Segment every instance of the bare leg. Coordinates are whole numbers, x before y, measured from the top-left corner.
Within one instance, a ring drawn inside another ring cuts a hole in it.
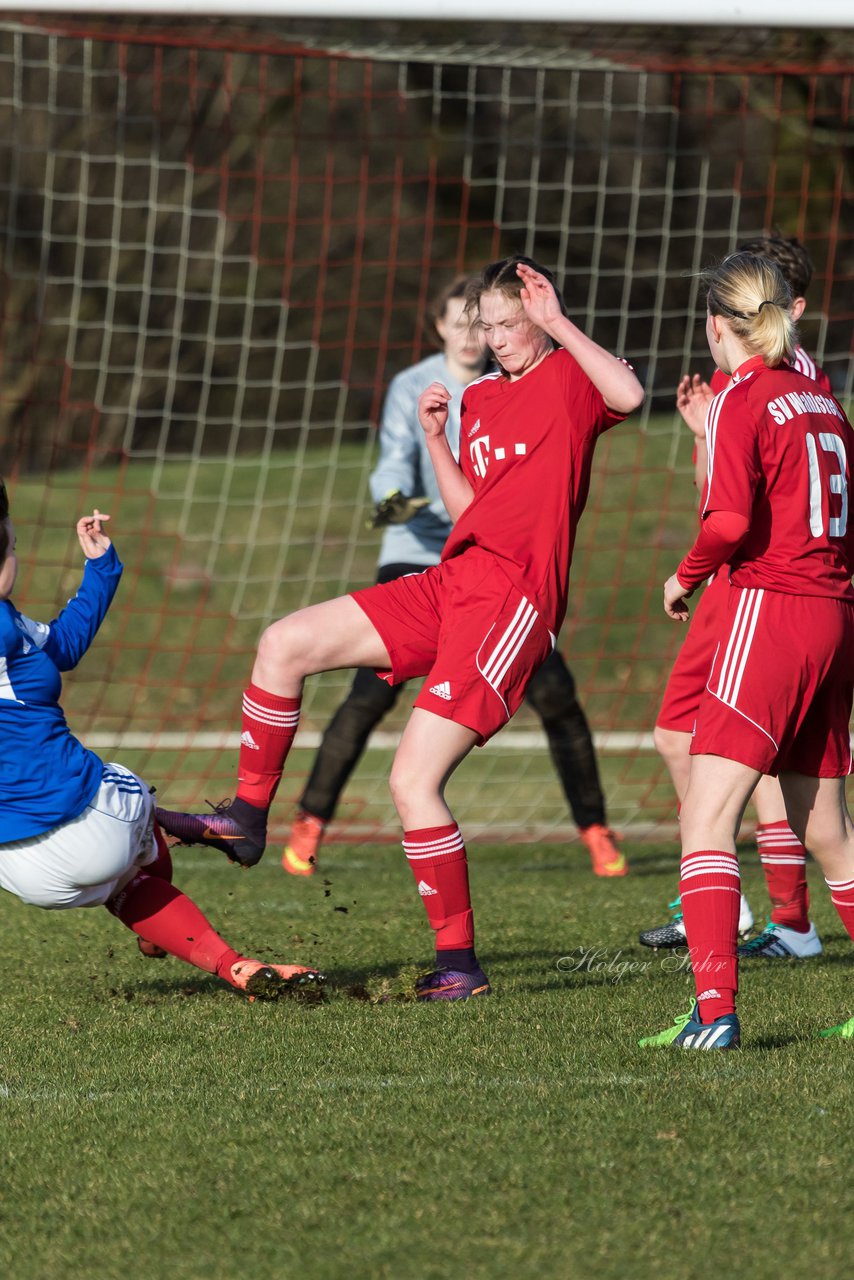
[[[788,821],[786,805],[779,779],[766,775],[762,775],[754,791],[752,799],[760,824],[768,824]]]
[[[479,736],[474,731],[416,706],[413,711],[399,744],[389,782],[394,804],[405,830],[443,825],[455,821],[444,799],[445,786],[452,773],[476,744]]]
[[[683,804],[681,819],[682,855],[705,849],[724,850],[735,855],[735,842],[746,806],[761,776],[760,772],[738,762],[711,755],[691,756],[690,780]]]
[[[654,742],[656,749],[664,761],[669,771],[678,800],[681,806],[687,791],[690,778],[691,764],[690,748],[692,737],[691,733],[670,730],[655,726],[654,731]]]
[[[294,698],[300,696],[304,678],[308,675],[336,669],[356,667],[389,668],[390,657],[373,624],[351,596],[342,596],[330,601],[308,607],[274,622],[262,635],[252,673],[252,683],[275,695]]]
[[[790,827],[812,852],[828,881],[838,882],[854,880],[854,827],[845,798],[844,779],[831,778],[817,779],[794,773],[789,772],[779,775]]]

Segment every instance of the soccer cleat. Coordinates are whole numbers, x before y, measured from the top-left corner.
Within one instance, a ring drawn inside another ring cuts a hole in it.
[[[821,1031],[818,1033],[820,1037],[837,1037],[847,1039],[854,1039],[854,1016],[843,1023]]]
[[[640,943],[653,949],[682,947],[686,945],[686,932],[681,910],[681,899],[677,897],[667,905],[674,915],[670,923],[642,931],[639,935]]]
[[[734,1049],[740,1047],[740,1025],[736,1013],[723,1015],[710,1024],[703,1024],[700,1020],[698,1005],[695,1001],[690,1011],[676,1018],[673,1026],[661,1032],[642,1039],[638,1042],[640,1047],[665,1046],[674,1045],[685,1049],[706,1050],[717,1050]]]
[[[779,924],[769,922],[765,929],[756,937],[738,947],[737,954],[740,959],[751,958],[806,958],[821,955],[823,948],[815,927],[811,922],[808,932],[800,932]]]
[[[670,923],[643,931],[639,935],[640,943],[653,949],[682,947],[686,945],[686,932],[681,907],[681,898],[677,897],[667,905],[674,915]],[[745,896],[741,894],[741,899],[738,929],[739,936],[744,936],[752,928],[754,919],[748,902]]]
[[[318,989],[325,981],[325,975],[316,970],[302,966],[269,964],[249,959],[241,959],[231,967],[229,980],[232,985],[246,994],[251,999],[275,1000],[283,996]]]
[[[416,999],[425,1001],[444,1000],[462,1000],[474,997],[490,995],[491,991],[488,979],[481,969],[471,973],[441,967],[415,980]]]
[[[326,823],[310,814],[300,811],[293,824],[287,844],[284,849],[282,857],[282,866],[285,871],[294,875],[308,876],[313,875],[317,867],[319,849],[326,827]]]
[[[580,837],[590,853],[594,874],[601,877],[616,877],[625,876],[629,870],[626,858],[619,850],[614,833],[603,824],[594,824],[579,830]]]
[[[254,866],[260,859],[265,849],[265,834],[258,840],[254,834],[249,832],[231,815],[230,810],[236,802],[226,799],[212,807],[212,814],[197,814],[169,811],[158,808],[155,816],[162,829],[185,845],[205,845],[225,853],[229,860],[244,867]]]

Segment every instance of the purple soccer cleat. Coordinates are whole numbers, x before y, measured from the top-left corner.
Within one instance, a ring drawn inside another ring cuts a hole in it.
[[[250,826],[244,819],[253,817],[252,808],[243,801],[226,799],[212,807],[211,814],[196,814],[156,809],[156,820],[165,832],[183,844],[208,846],[225,853],[229,860],[244,867],[254,866],[260,859],[265,849],[266,835],[263,823],[265,816],[261,810],[256,811],[261,821]],[[243,810],[249,810],[248,816]]]
[[[491,988],[485,973],[479,969],[473,973],[464,972],[448,968],[439,968],[415,980],[416,999],[423,1001],[448,1000],[463,1000],[478,996],[485,996],[491,994]]]

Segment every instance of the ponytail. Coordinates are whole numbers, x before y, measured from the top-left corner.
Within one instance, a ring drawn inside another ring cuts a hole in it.
[[[785,279],[777,266],[770,261],[745,252],[737,252],[728,257],[717,267],[705,273],[708,311],[711,315],[722,316],[737,337],[752,354],[761,355],[767,365],[774,368],[793,354],[797,341],[797,330],[790,313],[792,294]]]

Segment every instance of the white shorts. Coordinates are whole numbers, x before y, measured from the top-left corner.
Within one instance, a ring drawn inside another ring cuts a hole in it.
[[[60,909],[103,905],[132,879],[139,869],[155,860],[157,853],[153,832],[154,799],[145,783],[122,765],[106,764],[99,789],[82,814],[44,834],[0,846],[0,886],[27,903],[49,909]]]

